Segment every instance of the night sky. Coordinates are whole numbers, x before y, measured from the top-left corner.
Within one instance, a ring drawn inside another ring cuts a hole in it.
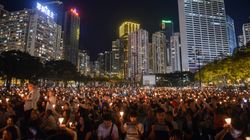
[[[162,18],[168,19],[172,19],[175,24],[175,31],[179,31],[178,18],[178,11],[177,0],[64,0],[66,8],[72,7],[76,7],[79,11],[81,16],[81,35],[80,48],[88,51],[90,55],[92,60],[96,59],[97,53],[102,52],[106,50],[111,50],[112,40],[115,40],[118,36],[118,28],[121,23],[126,19],[134,21],[141,23],[142,27],[152,33],[159,30],[160,26],[160,22]],[[250,6],[250,0],[225,0],[226,6],[226,11],[227,15],[231,16],[235,21],[236,35],[242,34],[241,33],[242,24],[248,22],[248,18],[250,14],[249,4]],[[34,0],[0,0],[0,3],[4,5],[6,10],[18,10],[26,8],[31,8],[36,1]],[[38,0],[42,2],[46,0]]]

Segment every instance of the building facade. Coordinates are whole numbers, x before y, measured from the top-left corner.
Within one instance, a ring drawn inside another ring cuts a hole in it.
[[[182,67],[181,62],[182,62],[181,47],[181,42],[180,33],[177,33],[177,32],[173,34],[170,39],[171,53],[171,60],[172,72],[181,71],[182,71]]]
[[[227,16],[227,30],[228,34],[229,46],[229,51],[230,55],[232,55],[234,50],[237,46],[236,36],[235,31],[234,21],[231,17]]]
[[[246,45],[250,40],[250,23],[245,23],[244,25],[243,23],[242,31],[243,29],[243,34],[244,46],[246,46]]]
[[[142,75],[150,73],[149,72],[149,59],[148,55],[149,45],[149,35],[147,31],[142,29],[140,29],[136,31],[130,34],[129,33],[128,42],[128,66],[129,72],[128,77],[129,79],[133,79],[136,82],[140,81],[142,77]]]
[[[129,50],[128,45],[128,38],[129,34],[130,34],[138,30],[139,28],[140,30],[140,24],[133,22],[125,21],[127,22],[123,22],[121,26],[119,28],[119,38],[123,40],[124,46],[124,53],[123,58],[124,56],[123,61],[124,59],[123,66],[123,72],[124,78],[127,78],[128,76],[128,48]]]
[[[86,75],[84,76],[90,75],[91,66],[90,65],[90,57],[85,50],[79,50],[78,57],[79,62],[78,60],[78,67],[77,65],[78,71],[81,73],[79,74]]]
[[[238,38],[238,47],[243,47],[244,45],[244,36],[243,35],[239,35]]]
[[[112,75],[115,75],[119,77],[119,78],[123,78],[124,77],[123,72],[123,68],[124,64],[123,66],[124,58],[124,44],[122,39],[118,39],[112,42],[112,67],[111,69]]]
[[[3,14],[0,20],[0,51],[19,50],[24,52],[28,52],[30,55],[42,58],[42,60],[60,59],[61,54],[56,50],[60,50],[61,46],[61,26],[56,24],[53,17],[53,13],[48,11],[48,8],[46,12],[41,10],[41,4],[37,3],[37,7],[34,9],[20,10],[22,11],[7,12]]]
[[[209,62],[213,61],[219,57],[217,56],[226,55],[229,53],[229,46],[227,30],[227,26],[225,8],[224,0],[178,0],[179,17],[181,38],[182,52],[182,65],[183,71],[196,71],[200,65],[204,65]]]
[[[164,33],[160,32],[157,32],[152,35],[152,54],[153,61],[152,65],[153,69],[153,73],[155,73],[162,74],[167,73],[167,56],[166,37]]]
[[[76,9],[71,9],[67,11],[66,11],[65,15],[64,24],[64,59],[70,62],[76,66],[77,66],[78,60],[79,41],[80,35],[80,18],[79,13],[77,13]]]

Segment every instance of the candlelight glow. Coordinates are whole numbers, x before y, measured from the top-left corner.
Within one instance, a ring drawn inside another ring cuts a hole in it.
[[[231,118],[226,118],[225,120],[228,125],[232,124],[231,123]]]

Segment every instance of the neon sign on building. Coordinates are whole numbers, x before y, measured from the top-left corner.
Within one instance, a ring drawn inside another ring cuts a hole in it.
[[[73,9],[73,8],[69,10],[74,14],[74,15],[79,16],[79,14],[75,8]]]
[[[38,10],[42,12],[48,16],[52,18],[54,18],[54,16],[55,14],[51,11],[48,9],[48,7],[41,4],[37,2],[37,6],[36,6]]]

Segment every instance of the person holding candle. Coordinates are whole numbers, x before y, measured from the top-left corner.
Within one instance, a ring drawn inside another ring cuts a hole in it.
[[[220,132],[216,134],[215,139],[216,140],[244,140],[243,132],[244,128],[243,126],[244,126],[240,119],[236,118],[230,119],[232,118],[226,118],[225,121],[224,129],[220,131]]]
[[[126,137],[125,135],[125,140],[141,140],[143,136],[144,130],[143,124],[138,122],[137,120],[137,116],[136,112],[131,112],[129,118],[129,122],[126,122],[123,126],[122,124],[121,128],[122,133],[125,133]],[[121,123],[123,124],[123,118],[121,118]]]
[[[45,101],[47,101],[46,106],[46,110],[52,110],[53,109],[53,105],[57,104],[56,103],[56,96],[55,96],[53,91],[49,90],[48,93],[48,99]]]

